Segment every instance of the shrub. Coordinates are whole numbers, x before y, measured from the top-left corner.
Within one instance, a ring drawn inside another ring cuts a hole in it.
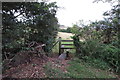
[[[107,64],[114,69],[114,71],[119,73],[120,71],[120,58],[119,60],[120,56],[120,49],[112,44],[103,44],[96,40],[87,40],[84,42],[79,42],[79,46],[77,43],[77,47],[76,47],[79,53],[78,55],[77,53],[77,57],[78,57],[86,61],[90,62],[94,64],[94,63],[98,66],[99,66],[103,69],[104,69],[106,65],[107,68]]]
[[[16,48],[20,48],[25,47],[26,43],[28,43],[32,41],[40,42],[46,44],[45,51],[48,52],[51,50],[49,49],[52,45],[57,35],[58,29],[58,21],[56,15],[55,17],[58,8],[55,2],[49,3],[42,1],[40,3],[37,2],[33,3],[29,2],[25,3],[25,2],[20,3],[22,2],[16,4],[16,2],[12,2],[10,3],[6,2],[2,4],[2,14],[3,18],[2,22],[3,26],[2,33],[3,37],[2,35],[2,55],[5,55],[5,53],[9,53],[10,52],[11,54],[13,53],[15,54],[20,51],[14,52],[12,51],[6,52],[7,51],[12,48],[14,49]],[[16,19],[20,16],[23,16],[23,17],[24,18],[20,20]],[[20,15],[16,16],[14,14],[16,13],[20,13]],[[24,16],[22,15],[26,15]],[[3,58],[4,60],[4,57]]]
[[[101,58],[103,59],[108,63],[114,68],[115,72],[120,72],[120,58],[119,60],[120,56],[120,49],[111,45],[106,45],[102,51],[103,55],[102,53]]]
[[[108,63],[103,60],[98,58],[98,59],[91,57],[86,56],[82,57],[82,59],[83,60],[88,63],[90,63],[88,64],[97,68],[99,68],[105,70],[107,69],[108,71],[110,68],[110,67]]]

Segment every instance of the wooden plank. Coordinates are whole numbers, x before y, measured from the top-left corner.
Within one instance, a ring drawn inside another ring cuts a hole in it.
[[[75,49],[75,48],[63,47],[60,49]]]
[[[67,45],[74,46],[74,44],[60,44],[63,45]]]
[[[59,55],[61,55],[61,37],[59,37]]]
[[[63,42],[73,42],[73,40],[60,40]]]

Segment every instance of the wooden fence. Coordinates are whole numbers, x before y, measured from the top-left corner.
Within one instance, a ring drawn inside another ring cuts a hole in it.
[[[59,39],[59,56],[62,52],[63,54],[64,49],[75,49],[73,40],[62,40],[60,36]]]

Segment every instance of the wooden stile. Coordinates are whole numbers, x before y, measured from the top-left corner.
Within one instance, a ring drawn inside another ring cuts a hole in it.
[[[75,49],[74,44],[73,44],[73,40],[61,40],[61,37],[59,37],[59,56],[61,54],[61,50],[68,49]],[[64,42],[72,42],[72,43],[71,43],[67,44],[69,43],[65,44],[67,43],[61,44]]]

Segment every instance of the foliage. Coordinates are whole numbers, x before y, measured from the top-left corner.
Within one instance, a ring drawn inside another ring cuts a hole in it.
[[[81,59],[82,59],[89,62],[90,61],[92,63],[96,63],[96,65],[100,65],[99,64],[102,66],[98,66],[102,68],[106,67],[106,63],[107,64],[114,69],[114,71],[119,73],[120,71],[120,58],[119,60],[120,54],[120,49],[110,44],[110,45],[105,44],[101,44],[100,42],[93,40],[87,40],[89,41],[81,42],[82,43],[77,46],[81,48],[77,48],[78,52],[77,56]],[[102,60],[104,61],[99,61]],[[103,63],[106,62],[105,64]],[[99,62],[101,63],[98,63]]]
[[[97,41],[90,40],[85,42],[84,42],[80,45],[82,46],[81,51],[83,56],[94,56],[95,58],[99,58],[99,54],[101,53],[101,49],[103,49],[103,47],[99,45],[102,45]]]
[[[49,62],[50,63],[48,63],[44,66],[43,67],[45,71],[46,77],[51,78],[113,78],[117,77],[112,73],[105,71],[107,70],[102,71],[104,70],[101,70],[101,67],[105,69],[105,67],[100,66],[100,68],[91,67],[93,64],[92,62],[90,63],[87,62],[87,63],[82,60],[81,60],[77,58],[74,58],[67,63],[68,64],[70,65],[67,67],[66,68],[67,71],[66,72],[62,71],[61,70],[61,69],[51,65],[61,65],[62,67],[62,64],[60,64],[61,62],[59,63],[58,61],[58,64],[53,63],[53,64]],[[94,63],[95,66],[95,62],[99,62],[99,60],[97,61],[95,61]],[[97,65],[98,66],[101,64]]]
[[[58,31],[63,32],[72,33],[71,29],[73,28],[69,27],[66,29],[61,29]]]
[[[112,66],[115,70],[115,72],[120,72],[120,58],[119,60],[120,56],[120,49],[115,47],[115,46],[110,45],[106,45],[102,51],[100,52],[105,53],[101,55],[102,60],[103,59]]]
[[[66,29],[59,29],[60,32],[64,32],[76,34],[79,32],[79,28],[78,25],[74,24],[73,27],[69,27]]]
[[[112,3],[112,4],[119,1],[120,0],[95,0],[92,2],[101,2],[99,1],[105,2]]]
[[[111,70],[111,69],[108,63],[103,60],[99,58],[96,58],[87,56],[83,56],[81,60],[84,62],[85,62],[91,66],[99,69],[106,70]]]
[[[58,31],[63,32],[67,32],[66,29],[61,29]]]
[[[74,24],[72,28],[71,27],[71,32],[74,34],[78,34],[79,33],[79,29],[81,29],[77,26],[79,25]]]
[[[51,47],[53,43],[57,33],[58,27],[58,22],[56,17],[55,17],[57,9],[58,8],[55,2],[51,3],[49,3],[41,1],[40,3],[36,2],[26,2],[28,3],[22,2],[10,2],[12,3],[7,2],[3,2],[2,7],[2,14],[3,18],[2,22],[3,24],[2,35],[3,35],[2,39],[3,45],[2,44],[3,51],[3,55],[8,49],[13,48],[11,49],[18,48],[26,47],[29,42],[34,41],[35,41],[46,44],[45,51],[49,52],[49,47]],[[15,53],[12,51],[8,51],[13,53]]]
[[[87,62],[87,63],[77,58],[75,58],[69,62],[70,66],[67,68],[68,72],[67,75],[71,78],[115,78],[114,74],[112,74],[104,70],[103,72],[102,70],[97,68],[98,69],[91,67],[93,64],[92,62],[90,63]],[[98,64],[97,66],[99,66]],[[94,64],[95,66],[95,63]]]
[[[120,73],[120,58],[119,60],[120,54],[120,45],[119,47],[120,39],[120,32],[119,28],[120,30],[119,21],[118,23],[119,19],[119,18],[118,14],[120,13],[119,8],[120,5],[113,6],[113,10],[112,8],[111,10],[106,12],[103,14],[106,18],[104,18],[104,20],[92,22],[90,24],[86,25],[80,29],[78,28],[79,29],[75,28],[77,29],[75,35],[73,37],[76,48],[77,54],[78,57],[84,60],[94,62],[92,63],[97,63],[98,66],[100,64],[97,62],[100,62],[101,66],[101,68],[103,68],[108,65],[106,65],[107,64],[116,72]],[[84,39],[84,41],[82,42],[78,39]],[[90,60],[91,58],[95,60]],[[106,17],[107,16],[109,17]],[[105,64],[104,63],[105,61]]]
[[[113,8],[111,10],[104,13],[105,16],[108,16],[109,20],[111,20],[112,25],[113,23],[114,30],[118,31],[117,32],[117,36],[118,44],[120,45],[120,22],[119,24],[120,18],[120,14],[119,16],[120,12],[120,7],[119,9],[120,5],[120,4],[113,6]],[[120,49],[120,46],[117,46],[119,47]]]
[[[45,69],[46,77],[53,78],[66,78],[67,77],[65,73],[58,68],[52,66],[52,63],[48,63],[44,66],[42,67]]]

